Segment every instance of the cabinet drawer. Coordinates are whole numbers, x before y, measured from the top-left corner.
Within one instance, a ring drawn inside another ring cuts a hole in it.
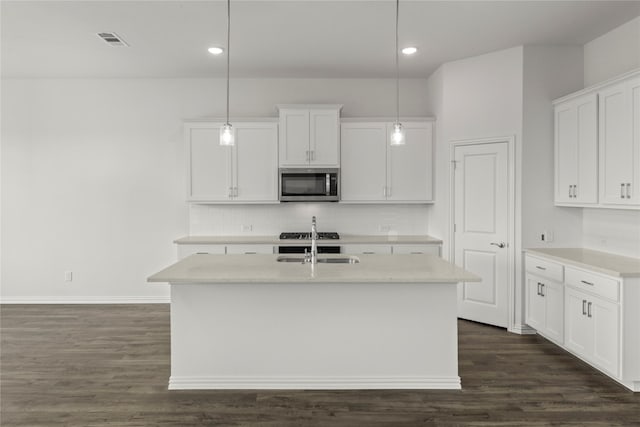
[[[349,254],[392,254],[392,247],[388,245],[368,245],[355,244],[351,245],[342,245],[342,253]]]
[[[233,245],[227,245],[226,250],[226,254],[274,254],[273,245],[254,245],[238,244]]]
[[[393,254],[427,254],[439,256],[440,254],[440,245],[406,245],[393,245]]]
[[[576,288],[608,299],[617,302],[619,301],[619,281],[615,279],[580,270],[567,267],[565,274],[565,283]]]
[[[179,260],[196,253],[223,254],[225,254],[225,245],[199,244],[192,245],[190,244],[177,244],[178,258]]]
[[[527,255],[525,261],[526,266],[526,270],[534,274],[554,280],[558,282],[563,282],[563,266],[554,262],[539,258],[533,256]]]

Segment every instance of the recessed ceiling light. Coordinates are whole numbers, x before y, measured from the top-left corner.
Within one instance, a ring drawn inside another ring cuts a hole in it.
[[[222,53],[223,53],[224,50],[222,48],[218,47],[210,47],[209,49],[208,47],[208,52],[214,55],[218,55]]]
[[[416,53],[417,52],[417,48],[415,47],[407,47],[402,49],[402,53],[406,55],[411,55]]]

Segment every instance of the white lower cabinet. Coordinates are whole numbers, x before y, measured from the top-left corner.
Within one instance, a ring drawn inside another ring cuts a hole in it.
[[[565,319],[566,331],[565,347],[602,370],[614,376],[619,376],[620,321],[618,305],[567,286],[566,291]]]
[[[543,336],[557,343],[562,344],[564,333],[564,285],[535,275],[528,274],[526,287],[527,291],[526,303],[527,307],[526,311],[527,315],[526,322]]]
[[[527,255],[525,259],[526,277],[526,323],[542,335],[616,380],[633,391],[640,391],[640,336],[638,329],[640,322],[640,313],[637,307],[640,300],[640,277],[616,277],[558,262]]]

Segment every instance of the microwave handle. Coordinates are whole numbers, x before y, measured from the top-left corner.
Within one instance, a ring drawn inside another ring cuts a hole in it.
[[[326,173],[326,183],[325,181],[326,188],[325,186],[326,191],[326,195],[330,195],[331,186],[330,185],[330,176],[332,176],[328,173]]]

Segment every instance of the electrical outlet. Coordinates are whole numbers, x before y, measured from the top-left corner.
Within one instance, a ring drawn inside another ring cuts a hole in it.
[[[73,272],[71,271],[65,271],[64,276],[65,283],[66,282],[72,282],[73,278]]]
[[[548,243],[553,242],[553,232],[551,231],[543,231],[540,236],[540,241],[543,242]]]
[[[241,224],[241,232],[251,232],[253,228],[252,224],[248,224],[248,225],[243,224],[242,226]]]
[[[382,232],[389,232],[391,230],[391,226],[389,225],[379,225],[379,231]]]

